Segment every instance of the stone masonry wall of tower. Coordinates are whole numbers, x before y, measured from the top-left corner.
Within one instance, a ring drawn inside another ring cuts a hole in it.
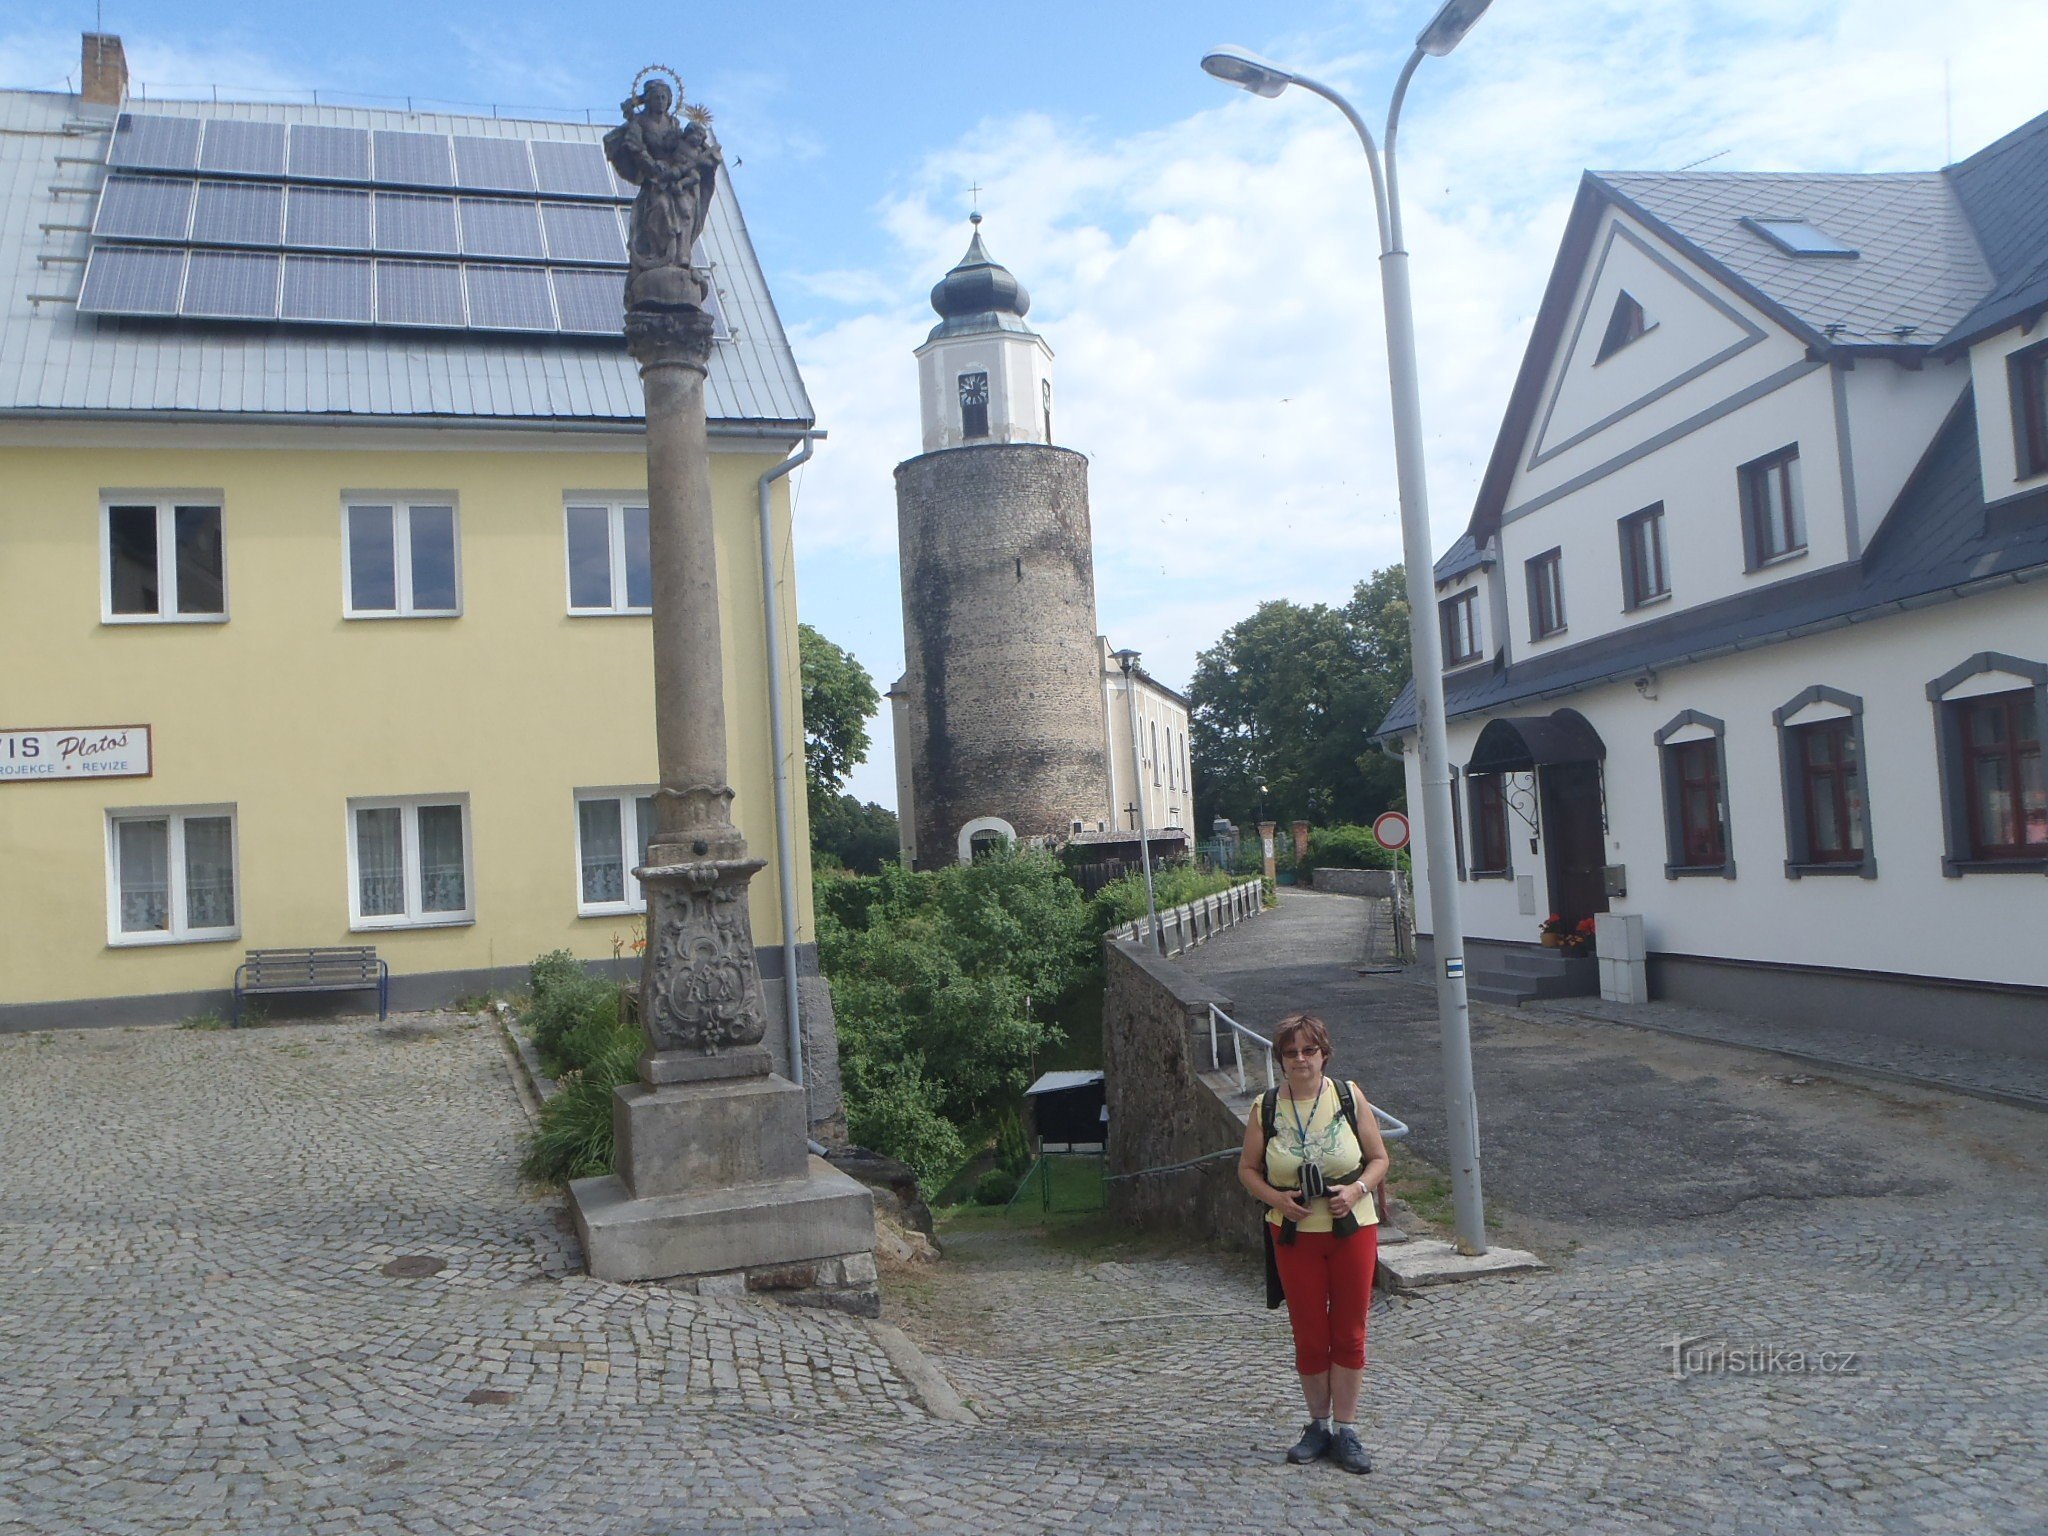
[[[942,450],[909,460],[896,469],[913,778],[920,863],[928,868],[954,859],[961,827],[982,816],[1001,817],[1023,838],[1069,835],[1076,820],[1092,827],[1103,818],[1107,791],[1086,458],[1066,448],[1014,443]]]

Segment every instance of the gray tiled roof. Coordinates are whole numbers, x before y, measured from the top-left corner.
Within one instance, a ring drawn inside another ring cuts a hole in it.
[[[1435,582],[1442,584],[1486,564],[1486,558],[1479,549],[1469,530],[1451,544],[1434,562],[1433,575]]]
[[[75,158],[103,159],[113,118],[64,94],[0,90],[0,342],[0,414],[187,413],[230,416],[442,419],[636,425],[645,410],[638,375],[622,344],[603,340],[355,331],[283,326],[169,324],[78,315],[74,306],[93,197],[59,189],[98,186],[100,168]],[[707,387],[707,411],[714,423],[807,423],[815,417],[734,198],[724,180],[710,210],[704,244],[732,336],[715,347]],[[152,102],[149,112],[361,127],[399,127],[485,136],[597,141],[603,127],[332,107]]]
[[[1956,588],[2048,569],[2048,491],[1987,511],[1982,488],[1973,397],[1967,390],[1905,487],[1861,561],[1765,585],[1730,598],[1675,612],[1509,668],[1476,668],[1446,677],[1447,709],[1452,717],[1481,713],[1634,675],[1649,667],[1668,666],[1788,639],[1859,616],[1941,598]],[[1381,736],[1414,727],[1415,715],[1412,680],[1374,733]]]
[[[1815,336],[1834,334],[1841,343],[1894,345],[1903,339],[1925,346],[1939,340],[1982,298],[1993,280],[1970,224],[1942,172],[1889,174],[1599,173],[1594,177],[1627,205],[1674,234]],[[1805,220],[1858,251],[1855,258],[1790,255],[1741,223],[1744,218]]]
[[[1954,327],[1946,339],[1949,345],[1961,345],[2048,304],[2048,112],[1944,172],[1970,220],[1997,280],[1997,287]]]

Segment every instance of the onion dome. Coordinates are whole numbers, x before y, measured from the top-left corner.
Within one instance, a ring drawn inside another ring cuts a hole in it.
[[[931,290],[931,303],[943,323],[934,332],[958,333],[972,329],[1025,329],[1018,323],[1029,310],[1029,294],[1010,271],[993,260],[986,251],[979,229],[981,217],[977,212],[970,217],[975,229],[966,254]]]

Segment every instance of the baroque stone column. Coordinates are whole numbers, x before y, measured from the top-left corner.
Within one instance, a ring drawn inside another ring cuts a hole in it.
[[[774,1290],[863,1311],[874,1309],[872,1198],[865,1187],[808,1152],[803,1090],[772,1071],[748,905],[748,884],[759,869],[730,813],[716,545],[704,391],[714,334],[701,276],[690,262],[721,158],[703,115],[693,108],[686,128],[667,109],[679,95],[657,78],[624,104],[625,122],[606,137],[606,153],[624,178],[642,187],[634,209],[624,334],[643,378],[646,414],[658,787],[647,864],[635,871],[649,901],[640,1008],[647,1039],[638,1082],[614,1090],[616,1174],[573,1182],[570,1192],[591,1273],[606,1280],[694,1280],[701,1288]]]

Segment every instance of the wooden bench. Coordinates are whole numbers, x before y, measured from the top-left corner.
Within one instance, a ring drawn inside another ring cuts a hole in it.
[[[232,1026],[239,1027],[243,998],[252,995],[354,991],[374,988],[379,996],[379,1021],[388,1017],[389,966],[379,958],[373,946],[250,949],[235,974]]]

